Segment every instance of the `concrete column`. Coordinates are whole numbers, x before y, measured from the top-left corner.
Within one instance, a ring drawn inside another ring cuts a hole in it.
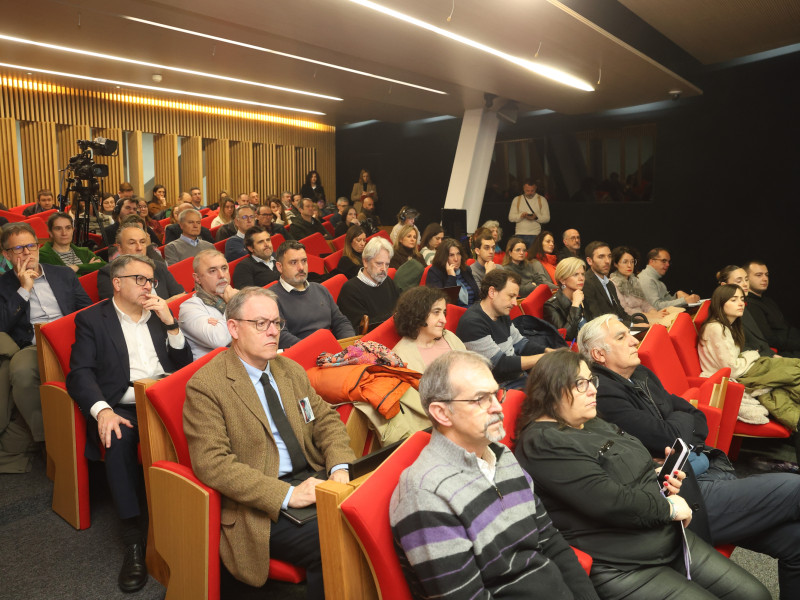
[[[483,202],[498,126],[498,118],[496,113],[482,109],[467,110],[464,115],[460,134],[444,208],[467,210],[467,229],[471,232],[478,228],[481,208]]]

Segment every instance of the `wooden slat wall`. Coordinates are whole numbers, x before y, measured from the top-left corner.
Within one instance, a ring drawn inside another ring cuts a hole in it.
[[[265,199],[267,188],[256,188],[253,177],[254,161],[253,143],[249,141],[232,141],[230,145],[231,185],[230,196],[235,198],[240,194],[252,191],[257,191],[261,199]]]
[[[0,118],[0,154],[3,158],[0,162],[0,199],[8,206],[21,204],[18,200],[21,196],[21,189],[18,166],[19,162],[18,141],[16,120],[7,118]]]
[[[168,206],[173,206],[175,202],[180,185],[178,166],[178,136],[174,134],[154,135],[154,141],[155,185],[164,185],[166,189],[166,201]]]
[[[56,124],[51,122],[21,122],[20,127],[20,132],[22,152],[22,160],[25,191],[29,202],[35,201],[37,191],[41,189],[49,189],[56,195],[58,187],[58,159],[56,129]]]
[[[226,139],[215,139],[213,140],[205,140],[206,166],[206,187],[207,197],[204,201],[208,204],[217,202],[221,192],[224,191],[230,196],[235,196],[231,190],[230,163],[230,152],[229,141]]]
[[[202,140],[230,140],[231,153],[216,152],[213,164],[207,160],[206,166],[214,182],[208,184],[208,194],[214,199],[221,189],[238,194],[237,186],[256,188],[262,198],[285,189],[298,191],[306,172],[311,169],[319,171],[330,196],[335,198],[335,127],[300,118],[293,118],[280,114],[225,108],[195,102],[163,100],[159,98],[101,90],[83,90],[46,83],[33,76],[19,77],[17,72],[0,69],[0,119],[11,119],[10,125],[0,126],[5,161],[0,171],[0,190],[6,193],[5,203],[12,206],[22,203],[18,181],[22,170],[28,195],[45,186],[56,187],[62,160],[77,153],[76,139],[87,139],[91,136],[73,135],[89,128],[121,142],[123,131],[128,137],[128,176],[137,193],[142,194],[141,144],[131,143],[130,132],[153,132],[157,137],[169,135],[181,140],[181,157],[177,184],[161,180],[170,177],[169,171],[159,171],[166,163],[156,162],[156,179],[167,187],[168,203],[173,203],[179,192],[195,185],[201,186],[203,174]],[[103,187],[115,191],[125,174],[123,156],[109,160],[112,173]],[[9,161],[16,147],[11,138],[15,129],[15,120],[26,130],[20,137],[23,145],[22,168],[19,160]],[[253,162],[240,167],[241,157],[249,152]],[[219,177],[225,180],[226,164],[229,181],[220,189]],[[61,130],[62,126],[79,128]],[[56,123],[61,133],[57,136]]]
[[[128,176],[127,180],[132,186],[134,190],[134,194],[142,196],[144,193],[144,176],[143,155],[142,151],[143,145],[142,131],[136,130],[125,134],[127,137],[128,169]],[[113,178],[111,173],[109,176],[109,184],[105,189],[112,193],[118,193],[118,185],[123,181],[121,173],[118,180]],[[111,138],[119,141],[122,148],[122,135],[118,138]],[[117,183],[116,189],[113,188],[115,180]]]

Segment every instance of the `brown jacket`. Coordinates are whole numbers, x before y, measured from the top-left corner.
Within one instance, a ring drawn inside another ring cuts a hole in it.
[[[271,522],[278,519],[281,505],[290,485],[278,479],[279,455],[264,409],[241,361],[232,349],[220,354],[198,371],[188,383],[183,418],[193,469],[199,479],[222,494],[220,555],[224,564],[235,577],[250,585],[261,586],[266,582],[269,570],[269,541]],[[279,356],[269,362],[289,421],[312,469],[329,469],[336,465],[354,460],[345,428],[338,414],[314,392],[303,369],[295,361]],[[305,396],[310,401],[315,417],[309,424],[304,423],[298,403]]]

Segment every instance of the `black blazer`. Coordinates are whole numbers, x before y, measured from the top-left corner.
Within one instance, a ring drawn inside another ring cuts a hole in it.
[[[233,287],[238,290],[248,286],[254,286],[263,287],[279,278],[280,274],[276,269],[271,269],[267,266],[253,259],[252,256],[248,256],[236,265],[232,279]]]
[[[70,358],[70,372],[66,379],[67,390],[89,422],[91,422],[90,408],[98,401],[105,401],[112,407],[117,405],[129,386],[130,367],[128,351],[120,322],[111,300],[105,300],[78,314],[75,320],[75,339]],[[192,363],[193,356],[187,341],[182,349],[174,349],[168,344],[166,327],[156,315],[152,314],[147,323],[157,356],[167,374]]]
[[[426,283],[426,287],[442,288],[458,286],[457,280],[455,276],[450,276],[447,273],[432,265],[428,272]],[[460,269],[461,276],[472,290],[474,295],[474,302],[480,301],[480,294],[478,286],[469,267],[465,267]]]
[[[543,318],[558,329],[566,328],[566,341],[575,339],[579,330],[579,326],[580,322],[583,317],[583,306],[573,307],[571,300],[560,290],[545,302],[543,309]]]
[[[30,322],[30,303],[17,293],[20,283],[14,271],[10,270],[0,277],[0,331],[7,333],[21,349],[31,345],[34,333],[33,327]],[[66,315],[93,304],[84,290],[74,272],[69,267],[45,264],[40,265],[53,292],[62,314]]]
[[[155,291],[158,296],[166,300],[175,295],[185,292],[184,288],[178,283],[163,261],[154,261],[155,266],[154,275],[159,284]],[[104,300],[113,297],[113,287],[110,276],[111,265],[107,264],[98,271],[97,284],[99,299]]]
[[[587,322],[598,316],[610,313],[617,315],[622,322],[629,326],[632,321],[631,317],[625,311],[620,304],[615,285],[609,280],[607,287],[613,302],[610,302],[602,284],[599,279],[593,271],[589,270],[586,274],[584,289],[584,312]]]

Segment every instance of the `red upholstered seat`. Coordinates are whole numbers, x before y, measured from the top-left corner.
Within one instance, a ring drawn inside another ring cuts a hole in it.
[[[367,240],[368,241],[375,237],[381,237],[391,242],[391,238],[389,234],[389,233],[382,229],[380,230],[374,234],[368,237]]]
[[[424,270],[420,280],[419,285],[422,286],[426,285],[428,273],[431,268],[431,265],[427,265]]]
[[[32,216],[23,221],[32,227],[38,239],[45,239],[45,240],[49,238],[49,231],[47,227],[46,221],[41,219],[36,216]]]
[[[209,214],[209,215],[202,218],[200,223],[202,227],[209,228],[211,224],[216,217],[218,215],[214,214]]]
[[[391,349],[400,341],[401,337],[397,332],[394,323],[394,317],[392,316],[377,327],[363,336],[361,341],[375,341]]]
[[[520,307],[524,314],[528,315],[532,315],[539,318],[543,318],[543,308],[544,304],[552,295],[550,288],[545,284],[540,284],[520,303]]]
[[[314,255],[320,257],[325,256],[331,253],[331,248],[321,233],[316,232],[298,241],[304,246],[308,255]]]
[[[291,359],[298,363],[306,370],[317,366],[316,361],[319,354],[323,352],[331,352],[335,353],[340,351],[341,347],[332,332],[327,329],[320,329],[309,336],[301,340],[283,352],[283,356]]]
[[[194,292],[190,292],[192,293],[187,293],[175,299],[168,302],[168,307],[172,313],[177,319],[178,315],[179,317],[180,307],[182,303],[194,296]]]
[[[270,240],[274,250],[276,253],[278,249],[285,241],[284,236],[280,234],[275,234],[271,236]]]
[[[345,245],[346,238],[346,234],[345,234],[338,237],[334,238],[331,242],[334,248],[334,249],[339,250],[343,249]]]
[[[250,254],[246,255],[229,262],[229,274],[231,278],[232,278],[235,271],[237,265],[243,260],[249,256],[249,255]]]
[[[94,270],[78,278],[81,285],[94,304],[100,301],[100,299],[97,284],[98,274],[98,270]]]
[[[338,300],[338,297],[342,287],[347,282],[347,278],[344,274],[339,274],[323,282],[322,284],[325,288],[329,290],[335,302]]]
[[[176,280],[178,284],[182,286],[186,292],[191,292],[194,288],[193,269],[192,264],[194,259],[193,257],[189,257],[167,267],[168,269]]]
[[[326,272],[331,273],[336,269],[343,254],[343,250],[340,249],[330,254],[323,259],[324,264]]]
[[[516,424],[526,397],[525,393],[521,390],[508,390],[503,408],[504,419],[503,424],[506,435],[500,442],[505,445],[513,451],[515,447]]]
[[[311,254],[307,254],[308,266],[309,272],[313,272],[321,275],[325,273],[325,264],[323,259],[318,256]]]
[[[324,219],[322,223],[323,226],[326,230],[331,236],[335,235],[335,231],[334,226],[330,224],[328,219]]]
[[[215,249],[223,253],[225,252],[225,247],[227,243],[229,238],[226,238],[226,239],[218,241],[213,244],[215,248]]]
[[[705,300],[701,305],[696,312],[693,320],[697,331],[699,332],[703,324],[704,324],[708,317],[710,309],[710,300]]]
[[[10,212],[21,215],[28,207],[32,206],[36,203],[34,202],[30,202],[32,203],[28,203],[10,208],[9,211]]]

